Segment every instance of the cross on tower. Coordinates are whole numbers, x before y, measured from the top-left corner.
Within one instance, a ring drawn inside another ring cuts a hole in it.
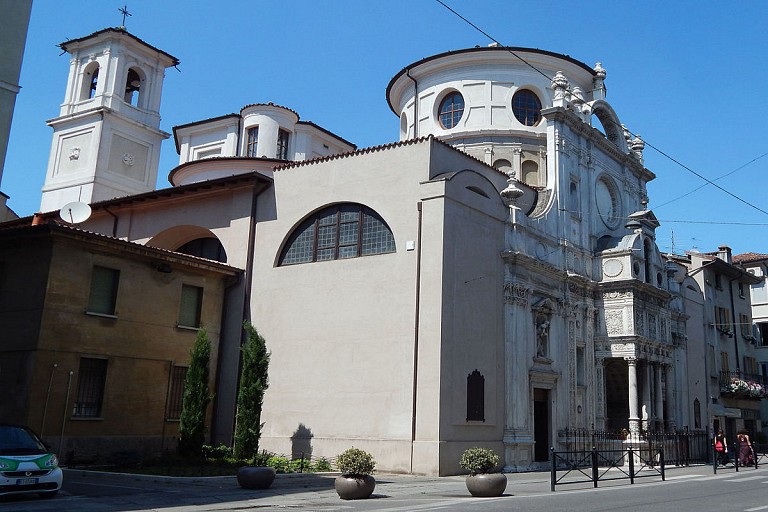
[[[117,10],[122,13],[123,17],[122,23],[121,27],[125,28],[125,21],[127,16],[132,16],[132,14],[128,12],[127,7],[127,5],[124,5],[124,7]]]

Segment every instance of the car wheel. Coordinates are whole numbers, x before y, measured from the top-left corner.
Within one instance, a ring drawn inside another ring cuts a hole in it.
[[[44,492],[39,493],[40,498],[48,499],[52,498],[56,496],[58,492],[58,490],[54,491]]]

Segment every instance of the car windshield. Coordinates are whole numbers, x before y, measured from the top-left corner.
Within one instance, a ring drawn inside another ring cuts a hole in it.
[[[36,454],[47,453],[47,450],[37,436],[30,431],[21,427],[0,425],[0,455],[32,455]]]

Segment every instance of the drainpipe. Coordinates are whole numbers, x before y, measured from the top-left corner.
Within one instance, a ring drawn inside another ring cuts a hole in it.
[[[736,363],[736,367],[737,375],[740,375],[740,361],[738,345],[738,339],[736,325],[736,317],[735,304],[733,294],[733,283],[737,278],[733,278],[729,280],[729,291],[731,307],[731,316],[733,324],[733,333],[735,353]]]
[[[57,367],[57,363],[53,363],[50,374],[48,387],[44,406],[42,419],[39,434],[42,439],[44,435],[43,432],[45,425],[45,423],[47,412],[54,374]]]
[[[118,217],[112,212],[107,208],[103,208],[107,213],[113,217],[113,221],[112,238],[116,238],[117,225],[118,221]]]
[[[59,443],[58,453],[57,453],[60,459],[63,459],[62,451],[63,445],[65,427],[66,421],[68,414],[68,402],[70,395],[71,383],[74,372],[70,370],[68,375],[67,390],[65,401],[64,411],[62,421],[61,431]]]
[[[422,250],[422,228],[423,218],[422,203],[420,200],[417,204],[418,217],[417,226],[416,282],[415,295],[414,338],[413,365],[412,400],[411,450],[410,459],[410,472],[413,473],[413,453],[416,434],[417,400],[418,357],[419,341],[420,301],[420,281]]]
[[[406,69],[406,75],[409,79],[413,81],[414,85],[414,130],[413,137],[414,139],[418,138],[418,91],[418,84],[417,80],[410,75],[410,69]]]

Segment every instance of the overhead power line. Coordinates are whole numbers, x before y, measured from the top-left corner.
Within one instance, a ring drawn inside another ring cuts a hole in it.
[[[730,196],[756,210],[768,215],[768,211],[764,210],[718,185],[714,181],[709,179],[672,157],[668,154],[645,139],[642,139],[648,147],[653,149],[666,158],[703,180],[708,184],[713,186]],[[522,62],[527,65],[546,78],[551,81],[551,77],[524,59],[511,49],[502,43],[442,1],[443,0],[434,0],[438,3],[496,44],[503,48]],[[638,137],[625,127],[611,120],[609,120],[617,125],[616,128],[626,132],[633,137]],[[754,159],[753,161],[758,159],[766,155],[763,155]]]

